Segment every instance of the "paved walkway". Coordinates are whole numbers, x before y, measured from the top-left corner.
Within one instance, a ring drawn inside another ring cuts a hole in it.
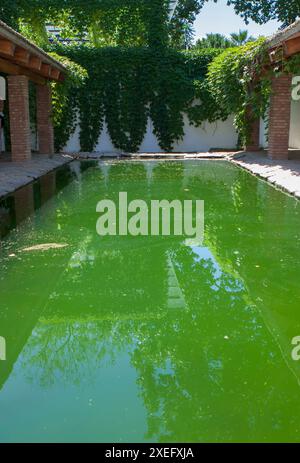
[[[60,166],[61,166],[72,161],[71,156],[61,155],[56,155],[51,158],[43,155],[33,155],[32,160],[16,163],[1,161],[0,164],[0,197],[4,196],[29,183],[44,175]]]
[[[300,159],[284,161],[273,161],[267,158],[266,153],[222,152],[217,152],[213,153],[175,154],[169,157],[160,153],[148,155],[142,154],[135,157],[138,159],[160,158],[177,159],[226,159],[260,177],[266,180],[277,187],[291,194],[300,199]],[[0,198],[31,182],[62,165],[66,164],[72,161],[75,156],[63,154],[65,155],[56,155],[51,158],[41,155],[33,155],[33,160],[15,163],[0,161]],[[82,157],[77,155],[77,159]]]
[[[288,161],[280,160],[272,160],[268,158],[265,152],[257,153],[243,153],[241,152],[232,156],[231,161],[239,166],[264,179],[282,190],[291,194],[300,199],[300,159],[286,160]]]

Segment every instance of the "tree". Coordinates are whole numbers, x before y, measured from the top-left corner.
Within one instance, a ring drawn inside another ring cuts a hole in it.
[[[72,38],[86,37],[96,46],[111,45],[143,45],[148,44],[153,40],[163,42],[169,36],[173,45],[180,48],[188,48],[192,41],[193,33],[192,25],[206,0],[179,0],[175,13],[171,21],[168,20],[169,0],[88,0],[31,0],[1,0],[0,9],[0,19],[8,23],[41,46],[45,46],[48,42],[46,24],[53,24],[61,29],[63,37]],[[155,31],[156,38],[152,38]]]
[[[184,49],[190,48],[192,44],[192,40],[194,36],[194,32],[193,25],[197,15],[199,14],[203,6],[207,0],[179,0],[175,11],[172,19],[169,24],[169,31],[170,35],[171,43],[175,48]]]
[[[232,41],[233,46],[241,46],[246,44],[247,43],[256,40],[251,36],[249,36],[249,34],[247,30],[239,30],[239,32],[237,33],[232,33],[230,34],[231,38],[231,43]]]
[[[12,27],[16,27],[18,14],[17,7],[17,0],[1,0],[0,7],[0,19]]]
[[[226,49],[227,48],[241,46],[247,43],[256,40],[250,36],[247,30],[241,30],[237,33],[231,33],[229,39],[224,35],[216,33],[207,34],[204,38],[198,40],[195,45],[195,48],[215,48],[219,49],[222,48]]]
[[[247,0],[228,0],[228,5],[233,5],[236,13],[241,15],[247,23],[250,19],[260,24],[263,24],[270,20],[275,19],[286,25],[290,24],[300,17],[300,0],[255,0],[251,1]]]
[[[219,48],[217,49],[224,48],[228,48],[232,46],[232,43],[230,39],[225,36],[221,34],[216,33],[209,33],[211,34],[207,34],[204,38],[197,40],[196,45],[195,43],[195,48]]]

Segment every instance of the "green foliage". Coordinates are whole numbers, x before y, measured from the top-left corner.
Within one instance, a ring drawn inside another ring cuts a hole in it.
[[[18,12],[17,9],[17,0],[1,0],[0,7],[0,19],[12,27],[16,27],[17,25]]]
[[[79,98],[80,92],[88,76],[87,71],[77,64],[73,62],[64,56],[60,56],[53,52],[49,53],[51,55],[65,65],[68,70],[64,83],[52,82],[53,117],[53,121],[55,134],[55,147],[57,151],[60,151],[65,145],[76,127],[77,118],[77,114],[79,106]]]
[[[193,31],[193,24],[197,15],[207,0],[179,0],[173,18],[169,21],[168,14],[169,0],[32,0],[2,0],[0,8],[0,18],[17,28],[25,35],[41,46],[46,46],[47,42],[46,24],[53,24],[61,29],[61,37],[70,39],[74,38],[87,40],[95,46],[136,46],[153,45],[157,43],[164,43],[169,40],[173,48],[186,49],[192,45]]]
[[[204,4],[208,0],[179,0],[175,11],[173,17],[168,26],[169,30],[171,44],[174,48],[181,49],[187,49],[192,47],[192,40],[194,36],[193,24],[196,18],[197,14],[199,14]]]
[[[2,0],[0,8],[0,18],[19,28],[21,32],[41,46],[46,46],[48,37],[46,29],[46,24],[53,24],[61,29],[62,37],[85,39],[95,46],[131,46],[148,45],[153,46],[167,43],[170,37],[174,45],[191,39],[191,27],[197,14],[206,0],[180,0],[173,20],[170,25],[168,16],[169,0],[35,0]]]
[[[249,140],[250,128],[252,121],[260,116],[264,117],[268,106],[271,89],[271,72],[262,75],[262,71],[268,62],[268,56],[266,43],[265,39],[260,39],[255,42],[251,42],[241,47],[231,48],[226,50],[213,61],[209,67],[208,77],[207,81],[210,94],[213,96],[216,104],[216,118],[225,120],[232,113],[235,117],[235,125],[240,134],[241,140],[244,144]]]
[[[62,56],[57,58],[64,62],[70,71],[63,85],[53,84],[54,117],[56,149],[62,149],[75,127],[78,113],[80,117],[80,142],[82,151],[92,151],[95,147],[105,121],[112,141],[116,148],[125,151],[137,151],[142,142],[146,131],[148,117],[152,120],[155,134],[162,149],[170,151],[175,143],[183,137],[184,113],[188,115],[190,122],[198,126],[205,121],[225,120],[232,113],[243,143],[249,138],[249,128],[253,119],[265,114],[271,89],[271,72],[262,74],[267,60],[266,44],[263,39],[234,48],[226,48],[233,44],[240,45],[251,40],[246,31],[241,31],[227,39],[222,36],[210,34],[191,51],[181,52],[175,50],[190,48],[193,33],[192,24],[206,0],[180,0],[172,20],[168,20],[169,0],[54,0],[3,0],[0,7],[0,16],[12,24],[18,23],[21,31],[45,48],[49,48],[46,24],[51,23],[61,28],[63,37],[84,39],[89,43],[78,47],[55,45],[51,48]],[[271,17],[277,17],[288,22],[299,15],[294,0],[287,7],[281,0],[260,2],[229,1],[239,13],[260,23]],[[286,65],[279,70],[288,72]]]
[[[57,147],[63,147],[74,127],[74,114],[80,112],[80,142],[82,151],[93,151],[96,145],[105,121],[114,146],[119,149],[128,152],[138,151],[146,132],[148,117],[152,120],[155,134],[162,149],[170,152],[174,143],[182,138],[184,134],[183,113],[189,114],[193,122],[199,123],[203,120],[212,118],[213,110],[210,97],[205,91],[199,93],[206,99],[198,112],[192,104],[198,94],[198,87],[205,81],[208,65],[221,51],[216,50],[194,51],[182,53],[169,48],[127,47],[117,47],[95,48],[85,46],[73,47],[61,47],[56,47],[58,54],[67,56],[83,68],[87,70],[88,76],[74,86],[69,78],[64,85],[55,85],[55,121]]]
[[[80,143],[82,151],[94,151],[105,121],[112,141],[116,148],[126,152],[134,152],[139,149],[146,132],[148,117],[152,120],[155,134],[162,150],[171,151],[175,143],[181,140],[184,134],[184,113],[188,116],[190,123],[198,126],[207,121],[211,123],[220,120],[225,120],[232,114],[242,145],[249,141],[251,123],[258,118],[266,116],[271,90],[271,82],[274,72],[270,67],[266,40],[262,38],[254,42],[250,42],[240,47],[224,49],[197,49],[181,52],[165,47],[115,47],[93,48],[85,46],[73,47],[57,47],[58,54],[67,56],[73,61],[79,63],[87,72],[87,76],[74,86],[71,80],[66,81],[67,91],[57,86],[59,92],[55,98],[55,108],[59,110],[55,118],[57,144],[60,148],[64,146],[74,128],[76,112],[80,114]],[[287,62],[279,63],[275,72],[299,73],[300,61],[297,57]]]
[[[224,49],[239,46],[245,45],[247,43],[256,40],[250,36],[247,30],[241,30],[237,33],[230,34],[230,38],[228,38],[224,35],[218,33],[214,33],[206,34],[206,37],[198,40],[193,48],[215,48]]]
[[[234,6],[235,11],[243,17],[247,23],[251,20],[261,24],[265,23],[271,19],[275,19],[287,25],[299,18],[300,14],[300,4],[299,0],[256,0],[252,1],[246,0],[228,0],[228,4]]]
[[[249,32],[246,30],[242,30],[240,29],[238,33],[232,33],[230,34],[231,40],[233,46],[241,46],[246,44],[246,43],[255,41],[255,39],[251,36],[249,36]]]
[[[195,48],[209,48],[224,49],[232,47],[233,45],[230,39],[229,39],[224,35],[217,33],[210,33],[205,35],[207,36],[201,39],[198,39],[194,47]]]
[[[185,53],[187,71],[189,78],[193,80],[194,94],[194,98],[191,104],[188,106],[187,111],[190,123],[199,126],[205,121],[212,122],[222,119],[222,115],[220,116],[215,99],[211,92],[208,84],[207,75],[208,69],[210,65],[223,51],[222,49],[211,48],[213,49],[193,49]]]

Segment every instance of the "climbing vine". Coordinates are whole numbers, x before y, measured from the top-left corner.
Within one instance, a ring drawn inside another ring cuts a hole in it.
[[[271,91],[271,78],[273,73],[271,68],[267,50],[266,40],[263,37],[255,42],[251,42],[241,47],[231,48],[225,51],[221,54],[210,64],[207,79],[207,87],[209,94],[213,96],[215,107],[215,115],[216,119],[226,120],[230,115],[234,115],[234,122],[240,136],[240,141],[243,145],[248,142],[250,137],[250,129],[253,121],[258,118],[265,117],[269,102]]]
[[[243,146],[250,141],[251,126],[254,121],[259,118],[264,118],[268,127],[268,111],[272,89],[272,78],[278,76],[283,73],[290,74],[298,74],[300,70],[300,57],[297,55],[287,60],[279,49],[275,64],[271,65],[269,55],[268,44],[265,38],[261,38],[254,42],[251,42],[241,47],[232,48],[227,50],[217,57],[209,66],[208,74],[206,82],[209,94],[214,98],[214,112],[216,119],[225,119],[230,115],[234,115],[234,119],[235,125],[240,137],[240,141]]]
[[[96,48],[81,46],[79,47],[55,47],[59,56],[68,55],[69,60],[80,65],[80,78],[74,83],[70,78],[63,86],[55,84],[54,100],[57,147],[63,147],[74,127],[76,120],[76,113],[80,114],[80,143],[82,151],[94,151],[105,121],[112,142],[116,148],[128,152],[137,151],[142,143],[147,127],[148,118],[152,120],[154,132],[162,149],[171,151],[174,143],[184,136],[184,113],[188,113],[195,123],[201,118],[205,121],[208,113],[212,113],[211,105],[198,112],[191,107],[197,95],[197,88],[205,78],[208,65],[220,51],[210,50],[181,53],[169,48],[131,47],[114,47]],[[83,68],[86,72],[83,78]]]
[[[105,122],[113,144],[117,149],[127,152],[135,152],[140,148],[146,132],[148,120],[152,120],[154,133],[162,150],[171,151],[175,143],[181,140],[184,134],[184,113],[188,116],[190,123],[199,126],[205,121],[215,122],[233,115],[241,146],[250,141],[251,126],[254,120],[261,117],[266,119],[272,85],[272,77],[277,73],[299,73],[300,61],[298,57],[288,60],[279,61],[275,68],[270,65],[267,41],[262,38],[254,42],[250,42],[243,46],[224,50],[212,49],[195,49],[191,51],[180,52],[166,47],[113,47],[93,48],[88,46],[70,47],[56,46],[57,53],[70,59],[63,58],[69,65],[71,60],[79,65],[72,64],[76,77],[68,78],[63,86],[55,85],[54,99],[57,146],[62,149],[75,127],[77,113],[80,121],[80,143],[82,151],[94,151]]]
[[[57,151],[60,151],[66,144],[75,129],[77,120],[77,114],[79,107],[79,97],[81,88],[83,87],[88,75],[87,71],[78,64],[73,62],[65,56],[58,56],[55,52],[51,52],[52,57],[61,62],[67,69],[65,80],[63,83],[52,82],[53,118],[55,141],[55,147]]]

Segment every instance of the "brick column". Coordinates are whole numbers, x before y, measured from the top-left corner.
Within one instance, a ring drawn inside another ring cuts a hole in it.
[[[37,131],[38,137],[39,153],[53,155],[54,153],[54,140],[53,127],[51,118],[52,112],[52,108],[51,87],[47,85],[37,85]]]
[[[11,143],[11,155],[12,161],[21,161],[31,159],[31,135],[29,109],[29,95],[28,78],[25,76],[8,76],[9,113],[10,121]]]
[[[246,145],[245,147],[245,151],[251,152],[252,151],[259,151],[260,149],[260,121],[261,120],[257,119],[252,122],[251,128],[250,139]]]
[[[272,92],[270,106],[269,131],[269,147],[268,154],[271,159],[288,159],[288,158],[291,112],[291,87],[292,75],[280,75],[282,76],[272,78]]]

